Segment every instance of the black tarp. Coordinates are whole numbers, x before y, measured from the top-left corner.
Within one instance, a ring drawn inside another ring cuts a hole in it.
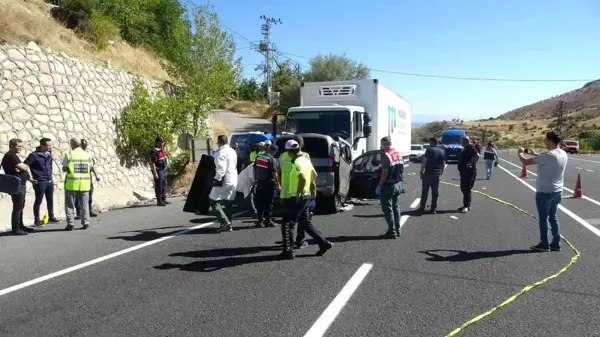
[[[215,166],[213,156],[203,155],[202,156],[195,174],[193,182],[188,194],[183,210],[185,212],[206,215],[209,210],[209,195],[212,189],[212,183],[215,173]]]

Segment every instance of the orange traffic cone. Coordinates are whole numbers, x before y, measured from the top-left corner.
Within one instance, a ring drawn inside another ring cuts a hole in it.
[[[577,179],[576,184],[574,190],[573,198],[581,198],[583,197],[582,193],[581,182],[580,174],[579,173]]]
[[[519,177],[523,178],[527,178],[528,176],[528,172],[525,164],[523,164],[522,167],[521,176]]]

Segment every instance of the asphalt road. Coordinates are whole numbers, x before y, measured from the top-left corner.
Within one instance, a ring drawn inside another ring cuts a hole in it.
[[[567,166],[565,173],[565,195],[572,195],[579,175],[582,183],[582,188],[583,194],[594,208],[600,208],[600,158],[591,156],[569,155]],[[501,163],[516,174],[520,176],[522,166],[517,156],[516,152],[507,153],[503,151],[499,151],[499,155],[501,159]],[[535,179],[537,172],[537,167],[534,165],[528,167],[529,175]],[[596,214],[599,219],[596,221],[600,226],[600,214]]]
[[[443,184],[437,214],[418,216],[408,211],[400,240],[386,240],[379,237],[386,229],[377,201],[362,202],[349,211],[335,215],[314,217],[314,222],[336,246],[322,258],[313,256],[317,248],[313,245],[297,253],[298,258],[292,261],[274,261],[281,235],[279,229],[253,229],[251,219],[241,218],[235,222],[233,232],[216,234],[207,225],[213,219],[182,213],[182,199],[165,208],[145,207],[103,213],[88,231],[61,232],[59,226],[50,226],[41,233],[24,237],[0,236],[0,336],[305,336],[319,336],[318,327],[328,327],[324,336],[443,336],[470,319],[494,307],[527,285],[554,274],[569,263],[574,253],[566,244],[562,252],[534,253],[527,248],[537,241],[537,223],[532,217],[476,193],[471,213],[455,213],[463,198],[458,188]],[[459,336],[591,336],[600,334],[597,314],[600,310],[600,289],[597,285],[600,252],[599,237],[573,218],[560,213],[563,235],[581,251],[581,257],[560,276],[528,292],[510,304],[461,332]],[[498,167],[491,181],[477,180],[475,188],[535,213],[534,193],[518,179]],[[404,211],[420,196],[420,180],[407,174],[406,192],[402,197]],[[564,199],[563,206],[585,219],[596,206],[588,201]],[[444,176],[445,182],[458,184],[455,166],[449,165]],[[407,173],[415,172],[418,165],[410,165]],[[501,164],[508,170],[516,169],[507,164]],[[368,271],[357,278],[357,271]],[[534,179],[522,181],[534,185]]]

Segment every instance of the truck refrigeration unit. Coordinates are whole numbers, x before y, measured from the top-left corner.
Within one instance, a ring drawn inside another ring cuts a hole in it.
[[[282,146],[285,139],[291,138],[291,134],[299,134],[304,138],[305,149],[311,156],[311,160],[317,171],[317,196],[322,200],[317,202],[317,209],[321,205],[334,212],[338,211],[348,196],[361,197],[351,192],[354,166],[359,161],[373,154],[373,160],[369,162],[370,168],[376,176],[381,159],[380,146],[381,137],[390,136],[393,146],[402,156],[405,165],[409,165],[409,157],[411,149],[411,105],[399,95],[384,87],[375,79],[363,80],[312,82],[302,82],[300,90],[301,106],[290,108],[285,115],[286,119],[283,135],[278,141]],[[276,125],[277,117],[273,116],[274,134],[277,130]]]
[[[313,133],[324,134],[345,141],[351,145],[351,157],[355,159],[364,152],[380,149],[380,139],[387,135],[391,137],[393,146],[402,156],[408,166],[411,147],[411,104],[399,95],[386,88],[376,79],[365,79],[363,80],[312,82],[304,82],[301,86],[301,106],[290,108],[287,113],[286,120],[286,131],[292,133]]]

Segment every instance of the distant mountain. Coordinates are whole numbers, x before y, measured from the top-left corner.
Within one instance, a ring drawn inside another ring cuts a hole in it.
[[[413,121],[412,126],[413,129],[418,128],[427,124],[427,122],[414,122]]]
[[[567,114],[576,112],[583,116],[582,120],[587,120],[600,117],[600,79],[586,84],[581,88],[531,104],[502,114],[498,119],[505,120],[545,119],[555,117],[553,113],[559,101],[564,101],[564,106]]]

